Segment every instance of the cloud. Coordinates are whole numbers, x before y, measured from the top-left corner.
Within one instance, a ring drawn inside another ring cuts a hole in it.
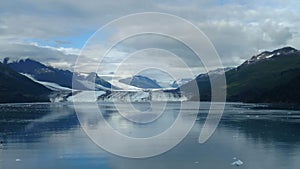
[[[67,49],[59,48],[57,49],[53,47],[41,46],[40,46],[36,44],[6,44],[0,43],[0,58],[4,59],[2,58],[8,57],[12,60],[17,60],[21,59],[30,58],[41,62],[50,65],[60,68],[68,69],[72,69],[73,66],[76,60],[78,55],[72,54],[73,51],[78,49]]]
[[[248,23],[246,24],[236,20],[234,21],[219,21],[200,23],[199,26],[208,36],[215,46],[217,50],[223,61],[223,64],[229,66],[241,64],[245,59],[247,59],[258,52],[262,50],[272,50],[272,49],[287,45],[289,41],[293,38],[293,34],[290,29],[290,28],[281,23],[275,22],[276,21],[270,22],[268,19],[261,24],[255,23]]]
[[[46,63],[61,67],[69,68],[74,65],[77,55],[81,49],[71,45],[79,42],[78,36],[86,33],[90,34],[105,24],[124,15],[140,12],[147,12],[151,11],[168,13],[180,16],[190,21],[202,30],[214,44],[225,66],[235,66],[262,50],[270,50],[287,45],[291,45],[300,49],[300,14],[298,11],[300,7],[300,2],[296,0],[269,0],[265,1],[255,0],[251,1],[243,0],[205,0],[175,1],[169,0],[161,2],[157,0],[153,1],[123,0],[117,2],[113,1],[101,1],[95,0],[81,1],[63,0],[59,1],[45,0],[41,1],[31,0],[0,1],[0,57],[30,57]],[[158,47],[169,50],[174,53],[188,58],[193,56],[184,47],[173,40],[160,38],[139,37],[125,42],[108,57],[106,58],[107,66],[102,67],[101,70],[109,69],[111,65],[116,65],[128,52],[132,52],[145,47]],[[86,56],[88,61],[86,63],[96,65],[95,61],[97,57],[93,56],[91,51],[90,56]],[[40,41],[45,41],[46,44],[31,44],[25,39],[36,39]],[[129,25],[128,29],[142,29],[143,25]],[[162,29],[173,29],[166,23],[159,23]],[[182,36],[188,36],[191,40],[194,36],[187,31]],[[55,46],[47,45],[47,41],[55,42]],[[79,43],[84,44],[86,39],[82,38]],[[173,27],[182,29],[179,24]],[[97,50],[102,50],[101,45]],[[110,72],[110,69],[104,72]],[[149,21],[149,25],[144,26],[151,26]]]
[[[271,44],[275,46],[278,45],[287,44],[288,40],[290,40],[293,36],[293,35],[289,27],[284,25],[283,23],[279,23],[268,19],[261,25],[261,28],[264,34],[263,35],[263,39]]]

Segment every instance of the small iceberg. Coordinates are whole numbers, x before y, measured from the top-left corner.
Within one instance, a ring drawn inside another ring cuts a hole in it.
[[[16,162],[20,162],[22,160],[17,158],[16,161]]]
[[[240,166],[244,164],[244,162],[236,158],[233,158],[235,161],[231,163],[231,165],[238,166]]]

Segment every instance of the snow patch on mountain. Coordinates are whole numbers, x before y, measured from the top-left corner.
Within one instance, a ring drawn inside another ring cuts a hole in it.
[[[265,57],[266,58],[270,58],[274,56],[274,54],[272,54]]]

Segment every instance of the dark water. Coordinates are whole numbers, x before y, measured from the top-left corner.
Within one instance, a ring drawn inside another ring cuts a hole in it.
[[[292,110],[274,110],[249,104],[227,104],[221,121],[216,131],[210,139],[203,144],[198,144],[198,136],[206,117],[206,113],[209,105],[205,102],[200,111],[194,126],[185,139],[179,144],[168,152],[154,157],[142,159],[131,159],[116,156],[103,150],[91,141],[80,126],[72,105],[60,104],[10,104],[0,105],[0,138],[4,143],[0,150],[0,169],[80,169],[138,169],[142,168],[157,169],[188,169],[192,168],[215,169],[243,168],[256,169],[296,169],[300,167],[300,111]],[[177,117],[176,104],[172,105],[174,112],[169,112],[161,116],[162,121],[157,121],[151,125],[140,125],[134,124],[121,117],[113,107],[108,103],[101,106],[101,110],[106,120],[116,129],[128,135],[139,137],[160,133],[171,125],[173,121]],[[244,163],[238,167],[230,164],[238,159]],[[145,107],[149,105],[140,104],[139,107]],[[96,127],[98,122],[91,121]],[[83,107],[88,105],[82,104]]]

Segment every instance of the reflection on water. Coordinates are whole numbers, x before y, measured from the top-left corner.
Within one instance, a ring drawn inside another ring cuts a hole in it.
[[[60,104],[12,104],[0,105],[0,138],[4,143],[0,150],[0,168],[7,169],[42,169],[51,169],[56,168],[61,169],[92,168],[113,168],[118,169],[151,168],[160,169],[172,168],[176,169],[189,168],[206,168],[219,169],[236,168],[231,165],[235,157],[245,163],[237,168],[242,168],[270,169],[279,168],[294,169],[300,167],[300,111],[284,110],[269,110],[265,108],[260,109],[255,105],[247,104],[227,104],[223,117],[214,135],[205,144],[198,144],[198,137],[209,107],[208,103],[203,103],[200,108],[196,123],[186,138],[178,145],[170,151],[155,157],[143,159],[131,159],[118,157],[102,150],[89,139],[80,127],[76,114],[72,105]],[[169,127],[178,115],[180,105],[174,104],[152,124],[143,124],[133,123],[121,116],[111,104],[107,103],[99,106],[104,117],[113,128],[127,135],[138,137],[145,137],[159,133]],[[92,129],[101,123],[95,118],[89,117],[89,125]],[[190,115],[187,109],[186,116]],[[135,106],[142,109],[140,105]],[[83,107],[88,105],[82,104]]]

